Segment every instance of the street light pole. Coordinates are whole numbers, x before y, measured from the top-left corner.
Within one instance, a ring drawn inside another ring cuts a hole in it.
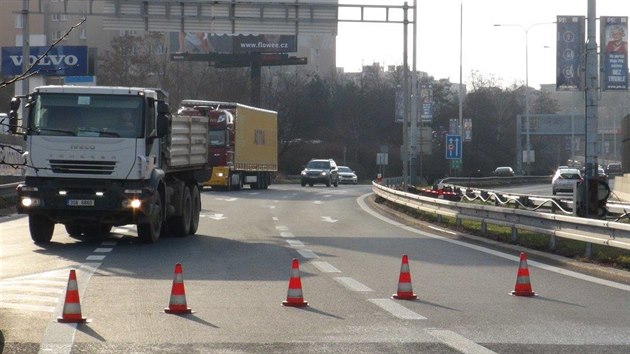
[[[517,27],[524,31],[525,37],[525,106],[526,128],[526,173],[528,176],[531,172],[531,168],[530,164],[531,156],[530,133],[530,121],[529,92],[529,67],[528,63],[529,59],[528,51],[529,53],[528,35],[530,29],[536,26],[548,24],[553,24],[556,22],[546,22],[542,23],[535,23],[525,27],[519,24],[494,24],[495,27]]]

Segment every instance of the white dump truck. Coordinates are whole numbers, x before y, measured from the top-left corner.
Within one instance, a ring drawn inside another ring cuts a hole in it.
[[[180,236],[194,234],[197,230],[201,207],[200,196],[201,184],[209,179],[208,154],[208,121],[206,117],[181,115],[171,115],[165,93],[156,89],[125,87],[81,86],[39,86],[27,97],[16,97],[11,101],[11,132],[25,134],[27,171],[24,183],[18,187],[18,212],[28,214],[31,238],[37,243],[46,243],[51,240],[55,224],[63,224],[68,234],[77,238],[108,234],[113,226],[136,224],[139,238],[146,243],[156,242],[164,233]],[[21,103],[25,103],[25,123],[19,127],[16,113]]]

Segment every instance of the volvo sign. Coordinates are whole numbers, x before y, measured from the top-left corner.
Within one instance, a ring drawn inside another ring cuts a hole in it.
[[[88,72],[88,46],[61,46],[59,47],[54,47],[34,66],[33,71],[41,75],[54,76],[69,76],[86,75]],[[22,72],[22,66],[23,60],[22,47],[2,47],[2,72],[3,76],[20,75]],[[51,47],[45,46],[34,46],[30,48],[29,65],[34,65],[39,57],[41,57]]]

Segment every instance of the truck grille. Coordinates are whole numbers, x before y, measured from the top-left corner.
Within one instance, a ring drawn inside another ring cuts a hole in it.
[[[115,167],[116,161],[88,161],[66,160],[50,160],[51,168],[54,173],[65,174],[85,174],[104,175],[108,175],[112,173]]]

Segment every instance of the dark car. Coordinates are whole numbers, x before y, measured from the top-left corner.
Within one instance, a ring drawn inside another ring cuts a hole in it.
[[[510,177],[516,175],[511,167],[502,166],[504,167],[498,167],[494,170],[492,174],[495,176]]]
[[[338,167],[333,159],[311,159],[301,173],[301,186],[305,186],[307,183],[310,187],[318,183],[325,184],[328,188],[333,184],[336,188],[339,183]]]
[[[606,171],[609,176],[616,176],[623,175],[622,164],[620,163],[611,163],[607,165]]]

